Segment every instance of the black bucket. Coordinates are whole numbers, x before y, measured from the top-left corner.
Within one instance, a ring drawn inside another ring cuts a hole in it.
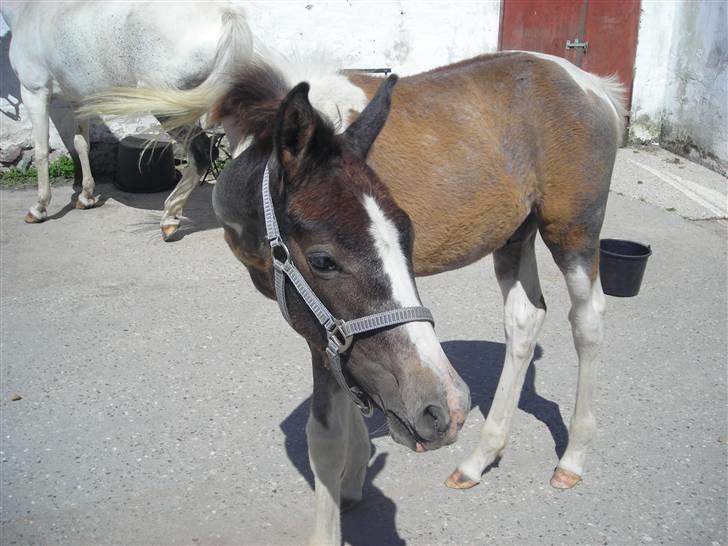
[[[601,239],[600,244],[600,275],[603,292],[608,295],[620,297],[629,297],[636,296],[639,292],[647,261],[652,252],[650,246],[626,240],[612,239]]]
[[[123,191],[139,193],[150,193],[168,190],[174,187],[177,182],[177,172],[175,168],[174,156],[172,143],[167,139],[162,139],[157,135],[134,135],[128,136],[121,140],[118,150],[117,172],[114,180],[117,187]],[[151,143],[149,139],[158,139]]]

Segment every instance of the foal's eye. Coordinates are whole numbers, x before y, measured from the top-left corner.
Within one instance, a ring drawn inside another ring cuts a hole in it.
[[[340,270],[340,268],[332,258],[327,254],[318,252],[320,253],[314,253],[307,256],[308,261],[313,270],[323,273],[332,273]]]

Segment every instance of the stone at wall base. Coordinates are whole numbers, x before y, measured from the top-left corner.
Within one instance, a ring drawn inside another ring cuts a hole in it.
[[[0,162],[4,165],[14,165],[20,158],[22,154],[22,150],[20,146],[12,145],[2,149],[0,149]]]

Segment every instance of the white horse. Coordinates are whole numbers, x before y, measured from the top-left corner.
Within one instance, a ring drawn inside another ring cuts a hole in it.
[[[51,196],[48,169],[49,129],[49,106],[54,97],[60,97],[72,106],[78,105],[84,97],[106,89],[142,85],[186,89],[221,81],[236,67],[248,60],[252,52],[252,38],[243,14],[228,2],[98,2],[94,1],[42,2],[8,0],[1,3],[0,12],[13,33],[9,57],[21,85],[21,97],[32,123],[35,157],[38,173],[38,199],[24,218],[29,224],[46,220]],[[210,164],[208,138],[194,128],[197,120],[192,120],[190,126],[178,128],[172,135],[187,141],[189,163],[178,185],[166,201],[160,227],[166,240],[178,229],[183,204]],[[89,120],[75,119],[73,145],[79,157],[82,173],[82,188],[76,203],[77,208],[86,209],[95,206],[94,182],[89,163]],[[237,142],[234,130],[226,127],[228,137],[234,147]]]

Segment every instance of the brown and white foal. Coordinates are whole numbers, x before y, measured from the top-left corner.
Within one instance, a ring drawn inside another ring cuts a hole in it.
[[[220,104],[218,115],[230,107],[241,114],[239,121],[254,142],[224,170],[214,188],[213,205],[233,254],[246,266],[256,287],[266,296],[276,298],[274,266],[268,241],[261,183],[265,174],[270,180],[270,192],[281,235],[290,256],[312,290],[334,316],[348,321],[378,312],[420,306],[411,268],[412,232],[410,221],[365,161],[370,147],[387,118],[394,77],[384,83],[374,100],[342,135],[336,135],[332,126],[309,104],[307,83],[298,85],[281,100],[287,89],[285,81],[270,67],[253,67],[243,74],[228,101]],[[417,321],[391,328],[382,328],[354,339],[350,349],[343,354],[345,375],[384,412],[393,439],[417,451],[432,450],[454,442],[470,407],[469,390],[448,362],[430,323]],[[311,464],[315,475],[316,519],[312,543],[340,544],[339,506],[359,501],[370,454],[368,433],[361,414],[333,373],[327,351],[327,335],[291,281],[285,285],[285,307],[292,326],[308,341],[313,360],[314,390],[311,414],[306,428]]]
[[[415,275],[429,275],[465,266],[493,252],[495,271],[505,302],[506,362],[478,445],[446,481],[449,487],[468,488],[479,482],[483,470],[502,453],[546,309],[533,248],[538,231],[565,278],[571,302],[570,321],[579,364],[576,405],[570,426],[568,445],[551,478],[553,487],[572,488],[582,477],[587,449],[596,428],[591,404],[602,331],[604,299],[598,274],[599,240],[616,152],[623,128],[622,88],[617,81],[588,74],[560,58],[530,52],[509,52],[478,57],[400,80],[392,100],[392,111],[367,160],[379,177],[358,164],[354,172],[345,152],[331,165],[315,167],[311,172],[344,176],[353,182],[333,189],[308,183],[286,185],[290,232],[301,237],[296,259],[311,264],[311,274],[324,291],[328,274],[345,284],[351,306],[365,305],[352,294],[378,302],[382,293],[340,265],[339,251],[354,263],[363,263],[351,253],[362,243],[358,238],[342,239],[342,234],[355,232],[369,235],[394,299],[404,306],[418,301],[406,259],[413,232],[395,203],[408,214],[416,235],[412,249],[412,268]],[[245,230],[238,219],[252,213],[258,198],[255,184],[242,182],[237,199],[222,199],[218,190],[215,205],[232,249],[251,270],[255,285],[270,294],[270,280],[263,272],[270,270],[258,232]],[[229,88],[198,99],[193,109],[200,115],[213,109],[211,117],[235,126],[241,134],[268,135],[274,131],[265,108],[276,110],[280,101],[267,99],[250,109],[257,96],[245,82],[250,72]],[[374,95],[381,80],[365,76],[328,74],[312,81],[311,96],[315,106],[344,130]],[[349,370],[368,392],[387,392],[387,384],[367,385],[368,377],[386,378],[400,365],[398,345],[376,337],[354,346]],[[404,336],[417,363],[445,362],[429,329],[419,322],[386,334]],[[255,181],[262,176],[263,161],[270,148],[254,143],[243,164]],[[310,228],[321,225],[345,229],[326,243],[310,236]],[[313,417],[310,426],[313,436],[341,429]],[[328,395],[324,406],[314,403],[314,416],[332,415],[336,395]],[[422,365],[433,377],[455,377],[447,366]],[[164,92],[153,95],[149,110],[167,106]],[[258,79],[280,81],[271,68],[258,73]],[[389,419],[394,437],[408,425]],[[347,416],[357,412],[340,397]],[[299,80],[284,70],[289,87]],[[386,372],[372,375],[377,360]],[[398,438],[416,449],[417,440]],[[123,102],[123,97],[108,96],[104,100]],[[462,388],[450,389],[464,401]],[[238,207],[236,212],[224,212],[223,206]],[[352,206],[337,205],[346,197]],[[452,393],[451,411],[458,406]],[[401,384],[402,394],[412,386]],[[343,454],[332,448],[334,458]]]

